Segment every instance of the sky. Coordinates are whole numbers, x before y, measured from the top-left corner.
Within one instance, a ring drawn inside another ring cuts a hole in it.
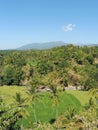
[[[38,43],[56,41],[63,41],[66,43],[86,43],[84,44],[94,43],[94,44],[98,43],[98,0],[0,0],[0,50],[5,49],[12,49],[17,48],[23,45],[31,43]]]

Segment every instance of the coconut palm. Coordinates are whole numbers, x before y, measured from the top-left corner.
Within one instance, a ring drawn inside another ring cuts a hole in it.
[[[98,103],[98,88],[93,88],[89,90],[89,94],[93,95],[95,97],[97,105]]]
[[[17,97],[14,103],[12,104],[5,104],[1,98],[0,101],[0,130],[13,130],[11,129],[15,130],[14,126],[16,125],[17,126],[16,124],[19,119],[25,116],[26,116],[27,113],[25,109],[25,105],[22,105],[22,102],[20,94],[17,93],[16,96],[17,94],[16,98]],[[19,95],[19,99],[18,97]],[[15,97],[14,98],[15,100]]]
[[[55,107],[56,113],[56,119],[58,116],[58,95],[57,86],[55,82],[56,81],[50,81],[49,86],[51,90],[51,98],[53,102],[53,106]]]
[[[16,92],[16,94],[14,98],[16,103],[18,107],[26,106],[26,102],[27,98],[23,98],[21,94],[22,93]]]
[[[18,116],[22,118],[23,117],[25,117],[29,115],[29,114],[26,109],[27,105],[28,106],[27,102],[27,98],[23,98],[21,94],[22,93],[17,92],[14,98],[15,102],[15,107],[18,108],[19,111],[17,113]]]
[[[35,101],[40,99],[40,95],[38,94],[37,94],[36,90],[37,86],[38,88],[39,82],[37,78],[36,78],[32,79],[32,81],[30,82],[30,86],[28,90],[28,92],[27,92],[30,97],[30,99],[33,109],[34,117],[36,124],[37,122],[37,118],[35,108]]]
[[[51,82],[50,80],[49,86],[51,90],[51,98],[53,102],[53,106],[55,107],[55,111],[56,117],[55,116],[56,119],[57,120],[58,114],[58,104],[59,100],[58,96],[57,85],[55,81],[53,79]],[[56,122],[56,129],[58,129],[58,122],[56,121],[55,124]]]

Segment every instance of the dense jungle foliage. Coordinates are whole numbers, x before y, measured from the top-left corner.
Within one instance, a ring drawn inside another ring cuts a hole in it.
[[[23,86],[24,85],[28,86],[30,81],[33,80],[37,82],[37,84],[43,85],[47,85],[47,83],[52,81],[53,79],[57,86],[58,87],[66,87],[70,85],[74,86],[77,88],[78,86],[82,86],[82,90],[83,89],[87,90],[93,87],[97,87],[98,81],[98,47],[96,46],[85,46],[79,47],[81,46],[76,46],[69,44],[71,45],[68,45],[47,50],[32,50],[24,51],[10,50],[0,51],[0,86],[5,85],[19,85]]]
[[[0,50],[0,110],[0,129],[3,130],[30,130],[54,130],[58,129],[67,130],[94,130],[98,129],[98,46],[82,46],[66,45],[68,46],[57,47],[52,49],[44,50],[30,50],[26,51],[8,50]],[[79,90],[73,91],[64,91],[65,87],[69,87],[72,86]],[[45,92],[38,91],[40,86],[44,88],[48,86],[49,93],[45,91]],[[83,91],[85,90],[90,90],[88,91]],[[84,90],[82,91],[78,91],[80,90]]]

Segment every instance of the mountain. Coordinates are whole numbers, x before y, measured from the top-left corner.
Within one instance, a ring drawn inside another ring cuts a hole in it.
[[[49,42],[39,43],[35,43],[27,44],[16,49],[19,50],[26,50],[35,49],[40,50],[53,48],[54,47],[66,45],[67,44],[61,41],[56,41],[54,42]]]

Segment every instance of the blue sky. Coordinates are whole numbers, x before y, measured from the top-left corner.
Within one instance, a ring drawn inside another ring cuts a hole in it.
[[[10,49],[19,47],[25,44],[37,42],[42,42],[59,41],[63,41],[67,43],[87,43],[85,44],[92,43],[98,43],[98,0],[0,0],[0,49]]]

